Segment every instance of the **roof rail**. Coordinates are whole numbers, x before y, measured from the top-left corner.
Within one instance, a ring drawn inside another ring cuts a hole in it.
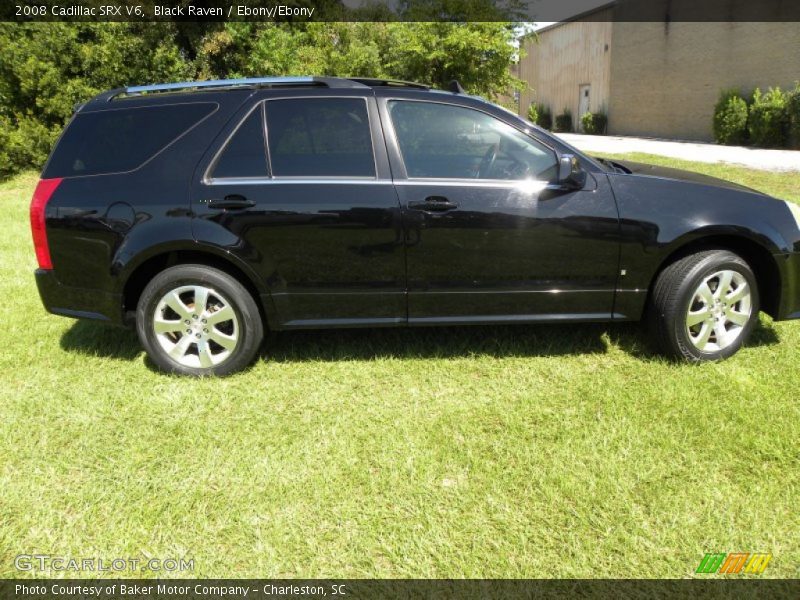
[[[365,78],[358,77],[354,78],[349,78],[349,80],[367,86],[381,86],[402,87],[406,87],[429,90],[430,86],[421,83],[390,79],[376,78]]]
[[[272,77],[246,78],[179,82],[171,83],[163,83],[148,85],[130,86],[113,90],[99,95],[96,99],[103,100],[112,100],[115,96],[126,95],[136,95],[144,93],[199,89],[226,89],[238,87],[287,86],[297,85],[324,86],[331,88],[356,88],[365,87],[364,84],[348,79],[332,77],[292,76],[276,76]]]
[[[240,86],[275,85],[284,84],[294,85],[299,84],[314,84],[314,78],[310,77],[263,77],[261,78],[248,78],[198,81],[191,81],[171,83],[163,83],[150,85],[130,86],[125,88],[125,94],[134,94],[150,92],[178,90],[183,89],[206,88],[217,87],[222,88]]]

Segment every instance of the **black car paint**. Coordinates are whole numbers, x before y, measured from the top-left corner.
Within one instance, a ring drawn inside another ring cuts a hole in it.
[[[503,109],[467,95],[380,87],[361,90],[324,89],[236,90],[170,94],[170,102],[213,102],[217,110],[138,169],[125,173],[64,178],[46,207],[46,227],[54,269],[36,273],[43,304],[54,313],[123,323],[135,306],[124,305],[144,268],[178,252],[210,257],[236,270],[260,297],[269,326],[273,329],[492,322],[531,322],[553,320],[621,320],[641,318],[651,281],[669,256],[687,245],[709,236],[750,240],[772,258],[781,283],[772,316],[779,319],[800,317],[798,286],[800,234],[793,216],[784,203],[750,190],[694,174],[627,163],[628,174],[605,166]],[[388,98],[452,103],[480,110],[538,139],[558,152],[575,154],[588,175],[584,190],[548,188],[527,195],[504,183],[473,186],[458,182],[408,180],[385,107]],[[207,168],[234,128],[256,103],[279,97],[362,96],[368,104],[378,177],[364,181],[273,180],[268,182],[230,181],[215,186],[207,178]],[[416,210],[408,205],[432,196],[447,198],[458,208],[442,213]],[[234,194],[244,196],[256,204],[250,208],[227,210],[209,208],[208,201]],[[143,106],[164,101],[158,94],[114,101],[114,106]],[[90,111],[108,107],[102,95],[79,110]]]

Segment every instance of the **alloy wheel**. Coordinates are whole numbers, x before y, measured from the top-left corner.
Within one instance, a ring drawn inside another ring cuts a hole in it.
[[[732,270],[723,270],[714,273],[703,280],[693,293],[686,316],[685,322],[689,338],[693,345],[702,352],[717,352],[729,346],[737,340],[752,316],[752,299],[750,287],[742,273]]]
[[[229,358],[238,345],[240,333],[239,322],[230,302],[221,294],[214,289],[200,285],[186,285],[174,289],[163,295],[156,306],[153,317],[153,328],[156,338],[164,351],[174,360],[185,367],[206,368],[218,365]]]

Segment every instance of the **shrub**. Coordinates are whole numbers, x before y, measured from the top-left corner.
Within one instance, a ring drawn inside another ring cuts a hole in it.
[[[774,88],[770,87],[766,94],[762,94],[760,89],[756,88],[750,108],[748,122],[748,129],[751,141],[757,146],[766,147],[782,147],[786,145],[789,123],[787,107],[787,97],[778,87]]]
[[[573,125],[571,112],[569,109],[565,109],[563,113],[560,114],[555,117],[555,124],[554,131],[559,132],[573,132]]]
[[[742,145],[748,142],[748,131],[747,127],[748,117],[748,108],[747,103],[736,90],[722,90],[714,110],[713,123],[713,130],[714,138],[719,144],[734,145]]]
[[[58,134],[58,129],[51,130],[37,120],[29,117],[23,117],[14,125],[10,119],[0,117],[0,180],[26,169],[41,169]]]
[[[553,120],[551,110],[543,104],[537,104],[537,117],[536,124],[545,129],[551,130],[553,126]]]
[[[583,132],[590,135],[601,135],[605,134],[607,125],[607,116],[603,113],[600,112],[596,113],[586,112],[581,117],[581,121]]]
[[[18,170],[15,166],[11,164],[11,159],[9,155],[10,133],[11,124],[8,118],[0,116],[0,181],[17,172]]]
[[[789,121],[789,137],[790,146],[794,148],[800,149],[800,82],[795,83],[795,89],[787,94],[787,110]]]
[[[538,124],[539,116],[539,107],[535,102],[531,102],[529,106],[527,117],[530,122]]]
[[[552,116],[550,110],[545,105],[532,102],[529,107],[528,112],[528,120],[543,128],[550,130],[552,127]]]

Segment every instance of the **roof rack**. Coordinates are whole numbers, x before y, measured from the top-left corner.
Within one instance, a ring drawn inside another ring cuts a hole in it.
[[[240,86],[272,85],[277,84],[308,84],[313,83],[313,78],[309,77],[266,77],[262,78],[247,78],[220,80],[193,81],[134,86],[129,86],[124,89],[124,94],[137,94],[150,92],[171,91],[183,89],[208,88],[217,87],[222,88]]]
[[[214,88],[249,87],[291,85],[324,85],[330,88],[344,88],[363,87],[363,85],[348,79],[328,77],[292,76],[280,76],[276,77],[268,77],[194,81],[136,86],[130,86],[123,89],[125,94],[136,94],[150,92],[169,91],[185,89]]]
[[[293,76],[278,76],[272,77],[245,78],[197,81],[191,81],[122,87],[104,92],[93,98],[92,102],[110,101],[119,96],[134,96],[146,93],[204,89],[219,89],[252,88],[276,86],[325,86],[329,88],[362,88],[367,86],[356,81],[342,78],[328,77]]]
[[[369,87],[377,86],[400,87],[405,87],[429,90],[430,86],[421,83],[390,79],[376,78],[365,78],[357,77],[355,78],[349,78],[349,80]]]
[[[265,77],[176,82],[123,87],[103,92],[91,100],[92,103],[107,102],[121,96],[136,96],[141,94],[162,92],[200,90],[198,89],[224,90],[228,89],[291,86],[324,86],[329,88],[350,89],[381,86],[391,86],[430,90],[426,84],[398,80],[378,78],[351,78],[303,76],[272,76]]]

